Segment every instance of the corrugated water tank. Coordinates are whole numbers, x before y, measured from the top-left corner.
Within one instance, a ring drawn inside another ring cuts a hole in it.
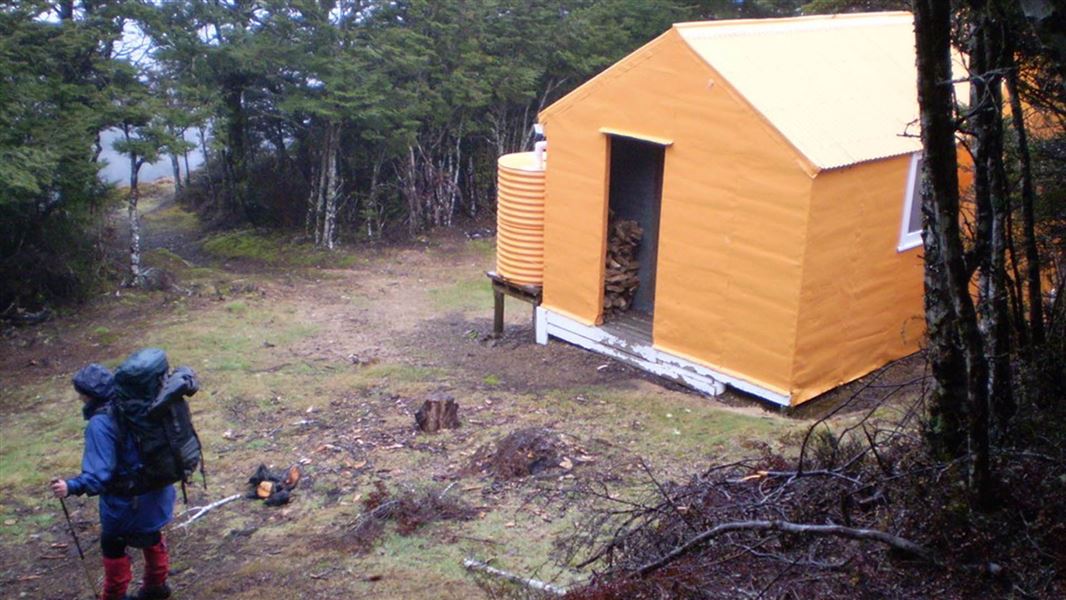
[[[497,265],[497,272],[505,278],[516,283],[541,286],[543,278],[543,254],[545,175],[544,163],[537,152],[523,152],[501,156],[498,160]]]

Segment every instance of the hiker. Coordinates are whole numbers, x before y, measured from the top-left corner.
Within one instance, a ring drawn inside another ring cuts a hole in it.
[[[54,495],[61,498],[71,495],[99,495],[99,509],[101,524],[101,544],[105,577],[101,600],[121,600],[127,598],[126,593],[132,578],[131,560],[126,551],[127,546],[142,549],[145,562],[142,586],[134,600],[168,599],[172,594],[167,582],[169,566],[168,549],[161,530],[172,520],[176,493],[172,484],[144,492],[135,489],[134,475],[141,463],[136,441],[121,429],[112,402],[133,398],[154,399],[162,384],[168,368],[165,355],[161,349],[144,349],[130,356],[114,374],[99,364],[89,364],[73,376],[73,384],[84,404],[83,415],[87,421],[81,474],[70,479],[55,479],[50,486]]]

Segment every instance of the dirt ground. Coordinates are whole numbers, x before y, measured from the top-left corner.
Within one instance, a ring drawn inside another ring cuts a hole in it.
[[[451,231],[399,246],[351,245],[329,255],[266,233],[206,234],[194,217],[167,199],[165,191],[145,202],[146,264],[169,273],[167,290],[106,289],[93,301],[35,327],[5,329],[0,340],[0,593],[4,598],[84,598],[92,595],[58,502],[47,493],[48,479],[78,472],[83,422],[68,377],[92,360],[114,366],[135,349],[152,344],[167,349],[173,365],[188,364],[200,373],[203,390],[190,401],[205,449],[208,487],[190,486],[188,505],[180,503],[168,532],[173,558],[172,582],[179,598],[472,598],[485,593],[460,565],[468,555],[508,570],[564,585],[586,576],[565,565],[558,544],[592,503],[566,493],[582,482],[599,482],[620,494],[638,494],[646,483],[640,463],[643,459],[664,479],[681,477],[705,464],[741,455],[763,445],[787,449],[821,409],[791,419],[738,395],[711,400],[563,343],[534,344],[529,306],[508,298],[506,332],[500,340],[491,338],[491,292],[483,272],[493,266],[493,243]],[[352,534],[369,509],[368,498],[382,488],[393,494],[444,494],[474,511],[472,519],[432,521],[410,532],[388,524],[378,540],[368,542]],[[565,455],[558,465],[532,477],[502,481],[470,467],[473,457],[511,432],[537,426],[558,434]],[[226,504],[183,526],[195,508],[247,490],[247,479],[261,462],[279,469],[298,464],[304,475],[288,506],[272,508],[247,498]],[[452,395],[460,405],[461,428],[431,435],[417,432],[413,415],[425,398],[438,391]],[[95,498],[67,500],[93,579],[100,576]],[[894,380],[911,377],[919,366],[909,365]]]

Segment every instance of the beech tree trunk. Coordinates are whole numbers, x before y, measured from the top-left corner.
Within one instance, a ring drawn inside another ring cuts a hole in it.
[[[216,190],[211,172],[212,164],[212,158],[206,136],[206,131],[203,125],[198,128],[198,135],[201,149],[203,156],[203,165],[206,176],[205,180],[209,198],[213,201],[217,201],[216,194]]]
[[[925,254],[925,280],[934,304],[944,299],[950,299],[950,307],[935,305],[932,314],[926,313],[931,336],[949,336],[945,339],[929,341],[935,370],[946,376],[945,392],[956,393],[959,382],[965,383],[968,424],[968,444],[971,457],[969,476],[970,488],[980,497],[989,498],[991,482],[988,430],[988,368],[974,304],[969,292],[969,273],[966,267],[959,223],[959,200],[950,45],[951,4],[940,0],[914,0],[918,77],[918,94],[924,153],[924,180],[927,189],[923,195],[924,239],[927,246],[933,245],[937,253]],[[957,361],[935,355],[935,351],[956,340],[960,346],[965,370],[962,374],[947,371],[960,365]],[[942,409],[950,410],[961,399],[941,397],[932,401],[948,401]]]
[[[1042,345],[1045,340],[1040,271],[1040,262],[1036,240],[1034,211],[1035,197],[1027,132],[1025,126],[1024,113],[1019,94],[1017,66],[1013,61],[1013,54],[1007,53],[1012,63],[1006,75],[1006,83],[1010,101],[1012,124],[1017,137],[1019,170],[1021,189],[1021,205],[1023,237],[1022,245],[1024,250],[1027,288],[1028,320],[1028,337],[1033,349]]]
[[[184,183],[186,187],[191,186],[191,173],[189,163],[189,159],[188,157],[189,153],[187,149],[183,154],[184,163],[185,171],[185,178]]]
[[[985,360],[989,366],[988,390],[990,403],[999,425],[1004,428],[1015,410],[1011,385],[1010,348],[1010,318],[1006,282],[1007,216],[1010,210],[1009,195],[1003,159],[1002,101],[1001,88],[1004,63],[1004,18],[993,18],[991,7],[983,0],[972,0],[971,89],[971,109],[975,115],[973,130],[975,185],[978,221],[975,244],[978,250],[976,260],[979,267],[978,296],[979,329],[984,342]]]
[[[338,167],[338,161],[340,129],[335,123],[331,122],[328,127],[327,142],[328,152],[325,167],[326,171],[325,192],[325,212],[323,216],[323,235],[320,245],[330,250],[334,249],[336,241],[336,221],[339,202],[341,183]]]
[[[140,286],[143,282],[143,274],[141,270],[141,256],[138,208],[139,194],[139,172],[142,162],[134,152],[130,154],[130,183],[128,201],[128,217],[130,232],[130,274],[131,278],[130,285],[134,287]]]
[[[225,202],[221,208],[226,212],[244,217],[250,217],[247,202],[247,188],[249,149],[247,137],[247,117],[244,104],[244,84],[237,79],[228,83],[222,94],[226,117],[225,127],[226,143],[222,156],[225,193]]]
[[[408,205],[409,232],[412,236],[418,233],[423,226],[422,193],[419,183],[419,178],[414,146],[409,146],[406,160],[402,166],[400,176],[400,189]]]
[[[305,222],[306,229],[310,231],[313,222],[314,241],[317,246],[332,250],[336,243],[336,223],[342,184],[338,166],[338,156],[340,145],[340,127],[334,122],[330,121],[325,124],[322,134],[318,162],[308,201],[308,210]]]
[[[179,158],[177,154],[171,153],[170,157],[175,187],[175,192],[180,192],[183,188]]]

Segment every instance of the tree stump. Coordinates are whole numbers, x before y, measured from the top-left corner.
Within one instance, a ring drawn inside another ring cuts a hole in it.
[[[459,427],[458,405],[452,396],[440,393],[433,393],[416,413],[415,418],[418,427],[422,432],[433,433],[443,429],[451,429]]]

